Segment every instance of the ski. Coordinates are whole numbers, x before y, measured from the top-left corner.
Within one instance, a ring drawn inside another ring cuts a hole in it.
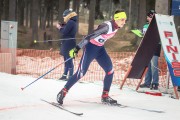
[[[116,106],[122,108],[128,107],[128,106],[117,103],[115,104],[106,103],[94,102],[90,101],[92,102],[88,101],[86,101],[76,100],[79,102],[86,103],[90,103],[99,104],[111,106]]]
[[[59,103],[51,102],[47,101],[43,99],[40,100],[44,102],[45,102],[55,107],[65,111],[73,114],[79,116],[83,115],[83,113],[79,113],[71,111],[65,108],[61,105]]]
[[[161,113],[166,113],[164,111],[158,110],[154,110],[142,108],[130,106],[119,104],[120,103],[114,104],[109,104],[97,102],[87,101],[76,100],[76,101],[84,103],[98,104],[106,105],[113,106],[114,106],[122,108],[128,108],[135,109],[142,110],[150,112]]]

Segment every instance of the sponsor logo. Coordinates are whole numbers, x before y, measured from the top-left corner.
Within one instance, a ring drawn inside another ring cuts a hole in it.
[[[173,22],[169,21],[170,22],[160,21],[159,20],[159,24],[162,25],[173,26]]]

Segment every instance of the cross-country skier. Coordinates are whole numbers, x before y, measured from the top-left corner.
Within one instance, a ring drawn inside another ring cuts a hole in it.
[[[88,35],[73,49],[69,52],[71,58],[74,58],[77,54],[80,49],[83,48],[83,55],[82,55],[79,67],[76,73],[70,78],[68,80],[63,89],[58,93],[57,97],[57,101],[59,104],[63,104],[63,100],[69,90],[78,80],[84,76],[87,71],[89,66],[91,62],[95,59],[105,72],[104,85],[101,100],[103,103],[116,104],[117,102],[117,100],[112,99],[109,95],[110,87],[112,83],[113,76],[114,70],[113,72],[113,67],[112,62],[104,47],[104,43],[115,35],[119,28],[121,28],[125,25],[127,17],[125,11],[123,10],[118,10],[114,13],[113,18],[113,20],[105,22],[99,25],[97,29],[95,29],[92,33]]]

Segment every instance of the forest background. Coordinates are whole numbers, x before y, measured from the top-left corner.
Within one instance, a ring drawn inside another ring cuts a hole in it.
[[[129,30],[136,29],[141,29],[146,22],[146,15],[149,10],[155,9],[157,13],[161,14],[170,15],[171,13],[171,8],[172,0],[0,0],[0,20],[17,21],[18,23],[18,29],[17,48],[32,49],[49,49],[53,48],[53,50],[59,50],[59,42],[61,37],[58,32],[55,26],[58,22],[63,22],[62,14],[64,10],[69,9],[73,9],[78,15],[78,32],[76,36],[77,44],[83,37],[89,33],[94,29],[101,23],[108,20],[111,20],[114,12],[118,9],[123,9],[127,12],[128,20],[124,28],[118,31],[118,34],[110,40],[105,44],[107,51],[135,51],[137,48],[141,40],[142,39],[137,37]],[[174,16],[174,19],[178,36],[180,37],[180,16]],[[41,41],[35,44],[33,40]],[[49,40],[52,42],[45,42]]]

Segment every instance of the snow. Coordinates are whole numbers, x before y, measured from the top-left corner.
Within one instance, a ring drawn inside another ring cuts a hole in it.
[[[98,82],[78,82],[68,93],[64,101],[64,107],[71,111],[83,113],[84,114],[80,117],[54,107],[40,100],[42,99],[56,102],[56,96],[58,92],[62,89],[66,82],[50,79],[41,79],[39,80],[22,91],[20,87],[24,87],[36,79],[36,78],[8,74],[4,73],[0,73],[0,120],[55,120],[59,119],[64,120],[109,120],[113,119],[124,120],[169,120],[171,119],[176,120],[180,120],[180,100],[172,99],[168,95],[158,96],[149,95],[142,93],[138,93],[133,90],[136,88],[131,88],[125,87],[121,91],[117,85],[112,85],[110,93],[111,97],[118,100],[118,102],[124,105],[131,106],[126,108],[122,108],[92,103],[83,103],[78,101],[83,101],[100,102],[100,98],[102,91],[102,81]],[[149,110],[163,111],[163,113],[151,112]]]

